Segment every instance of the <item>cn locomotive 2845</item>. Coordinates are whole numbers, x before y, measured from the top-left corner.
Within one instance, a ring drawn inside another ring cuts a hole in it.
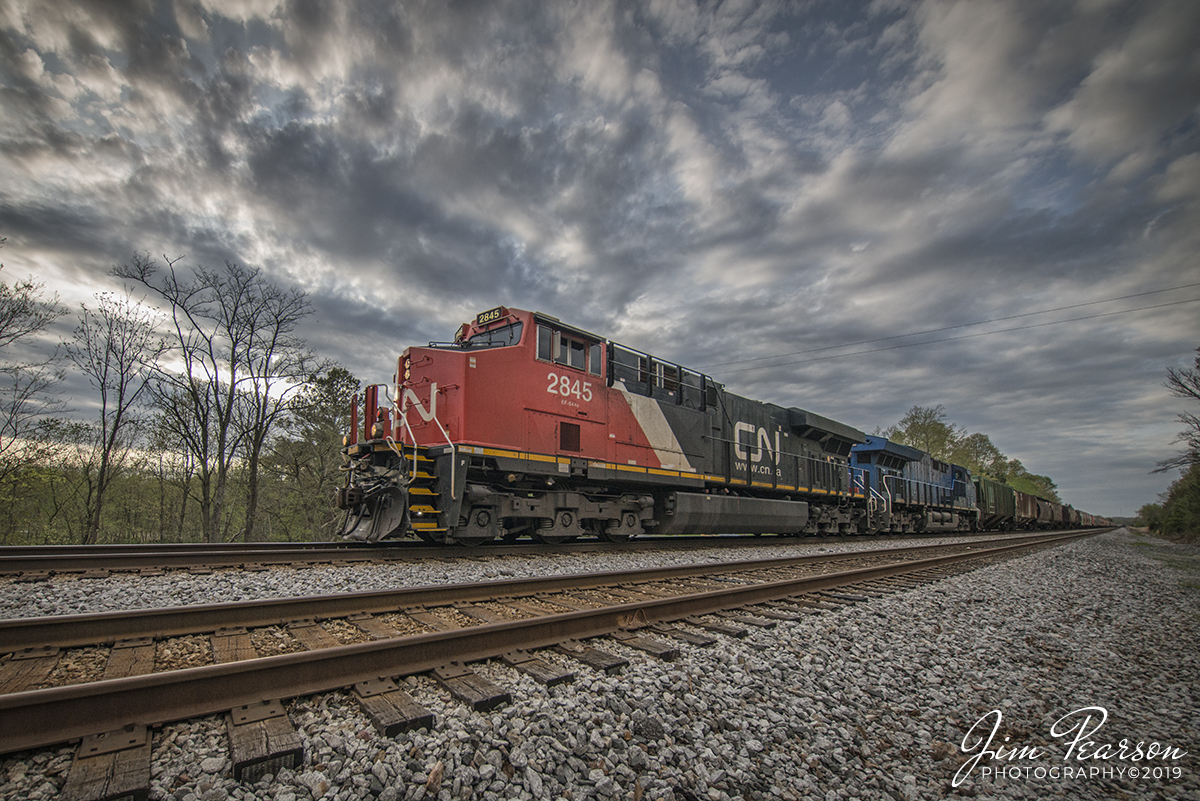
[[[937,530],[974,530],[980,525],[975,486],[967,471],[805,410],[755,401],[733,394],[706,375],[565,324],[549,315],[501,307],[483,313],[460,328],[453,342],[406,349],[400,356],[392,391],[380,384],[365,388],[361,428],[356,398],[344,450],[348,479],[336,500],[347,513],[343,536],[369,542],[414,536],[433,542],[470,544],[528,536],[548,544],[587,534],[615,542],[641,534],[753,533],[786,535]]]

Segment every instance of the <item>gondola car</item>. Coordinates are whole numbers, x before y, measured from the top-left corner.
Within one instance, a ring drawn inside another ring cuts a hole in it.
[[[454,341],[407,348],[400,356],[391,401],[380,405],[380,385],[366,388],[361,439],[357,418],[345,443],[348,478],[336,501],[348,514],[342,535],[370,542],[413,535],[430,541],[468,544],[527,536],[546,543],[590,533],[612,541],[640,534],[761,533],[787,534],[864,533],[871,529],[866,489],[847,461],[852,447],[867,440],[859,430],[800,408],[787,408],[738,396],[702,373],[618,344],[540,313],[498,307],[461,326]]]

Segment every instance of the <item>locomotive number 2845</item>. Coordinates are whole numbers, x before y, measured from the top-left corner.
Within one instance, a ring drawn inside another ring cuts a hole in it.
[[[592,384],[577,379],[572,382],[571,377],[566,375],[560,375],[552,372],[547,375],[548,385],[546,392],[564,397],[574,397],[589,403],[592,399]]]

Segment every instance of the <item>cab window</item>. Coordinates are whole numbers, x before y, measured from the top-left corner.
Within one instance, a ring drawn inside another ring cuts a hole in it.
[[[523,325],[520,321],[490,330],[477,333],[461,344],[462,349],[479,349],[510,346],[519,343],[521,336]]]
[[[555,330],[545,325],[537,325],[537,359],[551,362],[582,371],[587,371],[596,376],[602,375],[602,346],[598,343],[588,342],[571,335]]]
[[[586,364],[586,345],[582,342],[559,334],[560,343],[557,362],[584,371]]]

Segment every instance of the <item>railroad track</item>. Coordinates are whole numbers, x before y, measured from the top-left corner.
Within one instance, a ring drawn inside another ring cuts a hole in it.
[[[983,563],[1095,533],[1083,533],[862,552],[472,584],[138,612],[0,621],[0,694],[0,754],[81,739],[66,791],[67,798],[106,797],[92,793],[99,782],[110,796],[116,782],[140,784],[148,775],[152,726],[175,720],[226,712],[236,777],[246,779],[298,762],[304,752],[281,704],[286,699],[349,687],[380,731],[389,736],[408,727],[433,726],[432,717],[394,683],[400,677],[429,672],[453,695],[481,710],[506,702],[508,693],[469,670],[469,662],[497,658],[547,684],[571,679],[563,658],[542,659],[536,649],[546,649],[599,669],[616,669],[624,661],[604,649],[605,640],[670,660],[683,642],[698,645],[806,614],[819,613],[957,573]],[[64,655],[86,651],[102,655],[103,669],[89,681],[47,687]],[[170,643],[186,639],[207,641],[207,663],[155,672]],[[295,641],[291,652],[263,657],[255,634],[270,631]]]
[[[780,537],[713,536],[642,537],[623,543],[586,539],[555,545],[528,542],[514,543],[495,542],[470,548],[431,546],[421,542],[390,542],[379,546],[347,541],[287,543],[171,543],[72,545],[0,546],[0,575],[24,581],[39,581],[61,575],[77,575],[95,579],[123,573],[154,575],[173,570],[197,572],[234,568],[257,570],[283,566],[300,567],[501,556],[577,553],[752,547],[774,542],[792,544],[802,540]],[[803,541],[822,543],[844,541],[863,542],[945,538],[954,534],[939,533],[846,537],[809,538]]]

